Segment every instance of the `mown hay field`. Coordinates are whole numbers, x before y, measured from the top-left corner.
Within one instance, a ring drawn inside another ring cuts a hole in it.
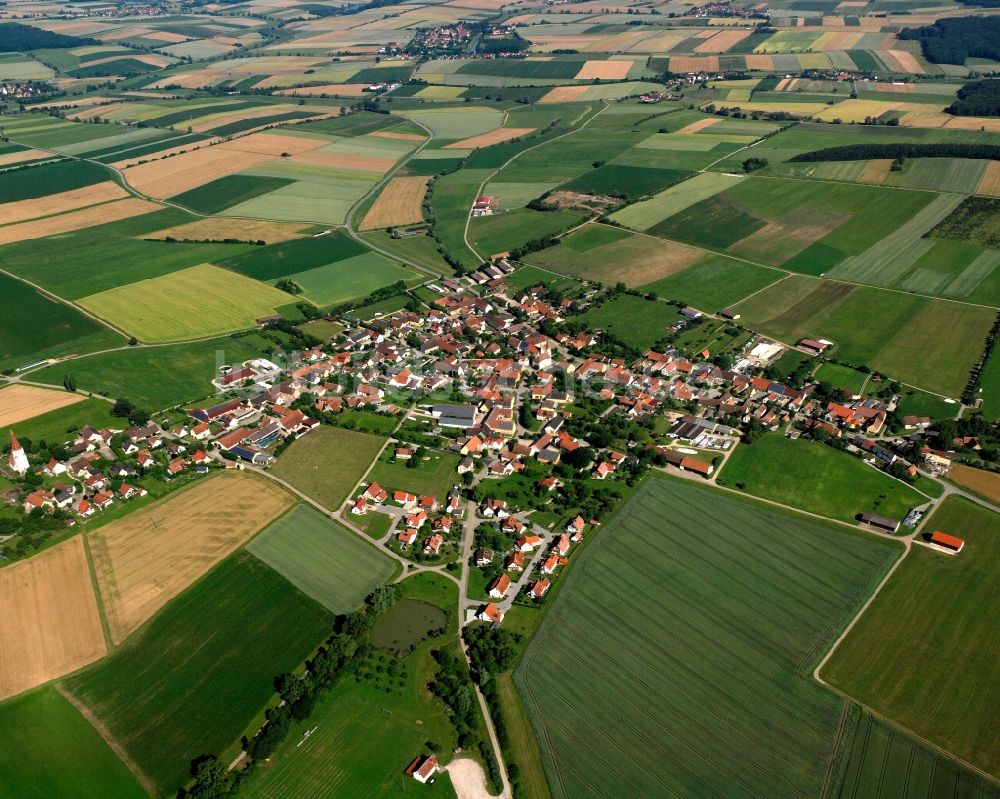
[[[120,642],[277,516],[292,505],[291,496],[271,482],[242,473],[228,472],[208,478],[96,530],[90,536],[91,549],[101,597],[114,643]]]
[[[359,536],[308,505],[298,505],[271,525],[246,545],[246,549],[287,579],[294,585],[333,613],[349,613],[357,609],[368,594],[391,577],[394,571],[394,562],[370,543],[362,540]]]
[[[848,703],[808,678],[809,669],[881,579],[900,549],[890,543],[834,531],[798,517],[750,506],[710,490],[653,476],[602,530],[567,579],[572,584],[558,594],[514,675],[536,728],[554,797],[656,796],[797,797],[821,795],[837,751]]]
[[[160,343],[205,337],[252,327],[258,318],[275,314],[275,309],[289,302],[289,294],[233,272],[208,264],[192,267],[94,294],[79,300],[78,304],[95,315],[110,322],[143,341]]]
[[[362,231],[400,225],[416,224],[422,221],[422,202],[427,190],[428,177],[420,176],[395,177],[390,180],[365,216],[360,227]]]
[[[153,785],[157,796],[171,795],[189,779],[190,760],[204,754],[225,752],[273,696],[273,676],[296,668],[329,632],[333,616],[260,561],[245,552],[237,552],[165,608],[149,625],[107,658],[65,682],[67,692],[86,707]]]
[[[263,241],[267,244],[273,244],[303,237],[308,226],[258,220],[234,219],[211,217],[161,230],[147,235],[147,239],[164,239],[171,238],[182,241],[217,241],[231,239],[256,242]]]
[[[6,611],[0,614],[0,699],[4,699],[81,668],[106,654],[107,650],[82,538],[77,536],[28,559],[0,570],[0,606]]]
[[[677,185],[666,189],[649,199],[627,207],[610,216],[613,220],[627,227],[642,231],[648,229],[700,201],[733,187],[741,178],[719,173],[701,173]]]
[[[1000,599],[995,589],[995,577],[1000,566],[1000,516],[962,497],[948,497],[922,528],[924,533],[938,530],[965,539],[963,551],[953,556],[917,544],[827,663],[821,676],[827,681],[897,723],[995,777],[1000,777],[1000,692],[995,691],[995,667],[1000,658],[1000,638],[996,634],[996,620],[1000,614]]]
[[[84,400],[84,396],[69,392],[50,390],[27,385],[17,384],[0,390],[0,429],[16,423]]]
[[[365,474],[385,442],[382,437],[336,427],[323,426],[296,441],[271,469],[274,475],[284,480],[330,511],[337,512],[354,487]]]
[[[752,445],[736,447],[719,478],[720,485],[745,491],[750,494],[841,521],[853,522],[857,514],[869,511],[901,521],[911,508],[926,503],[928,499],[906,485],[868,466],[855,456],[815,442],[788,439],[779,433],[771,433],[760,438]]]

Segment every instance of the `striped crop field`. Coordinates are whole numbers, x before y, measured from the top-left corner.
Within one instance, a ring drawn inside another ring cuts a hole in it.
[[[651,476],[618,515],[605,526],[569,578],[573,589],[560,592],[514,675],[537,731],[554,797],[724,797],[736,799],[822,796],[840,772],[841,755],[854,719],[848,703],[810,678],[810,669],[877,584],[899,552],[897,546],[762,508],[678,481]]]

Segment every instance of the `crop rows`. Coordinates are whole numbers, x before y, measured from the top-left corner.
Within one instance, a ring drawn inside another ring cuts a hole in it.
[[[836,748],[843,701],[796,672],[884,569],[888,551],[885,546],[767,511],[750,510],[741,503],[678,483],[651,479],[606,528],[570,577],[575,589],[561,593],[515,675],[536,723],[556,795],[587,797],[634,791],[639,795],[808,797],[819,795]]]

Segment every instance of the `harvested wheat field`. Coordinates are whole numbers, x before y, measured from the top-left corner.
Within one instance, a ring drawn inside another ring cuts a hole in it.
[[[1000,118],[968,117],[951,117],[945,125],[948,129],[971,130],[981,130],[992,133],[1000,132]]]
[[[107,650],[82,537],[75,537],[30,558],[0,570],[0,699],[4,699],[76,670],[105,655]]]
[[[7,427],[21,421],[82,401],[84,396],[72,392],[52,390],[21,384],[16,384],[0,390],[0,428]]]
[[[427,137],[424,135],[418,134],[391,132],[393,131],[377,131],[367,134],[368,136],[411,141],[423,141]]]
[[[367,213],[361,225],[361,230],[368,230],[417,223],[423,220],[421,205],[427,189],[427,177],[415,176],[411,177],[396,177],[390,181]]]
[[[124,176],[130,185],[143,193],[161,200],[198,187],[215,180],[261,164],[274,158],[272,154],[236,150],[220,145],[191,151],[169,158],[140,164],[127,170]]]
[[[533,132],[536,128],[498,128],[498,129],[446,145],[443,149],[453,148],[458,149],[472,149],[485,147],[507,141]]]
[[[859,179],[862,183],[880,184],[885,180],[891,169],[892,159],[874,159],[867,163]]]
[[[390,169],[395,164],[396,159],[392,157],[359,155],[347,153],[325,152],[314,151],[297,154],[286,160],[292,163],[298,163],[338,170],[375,173],[380,175]]]
[[[285,152],[293,155],[317,149],[331,143],[328,139],[268,132],[261,132],[226,142],[218,146],[227,150],[275,156],[280,156]]]
[[[995,503],[1000,503],[1000,474],[973,468],[954,462],[949,469],[947,475],[950,480],[960,487],[979,495],[988,500]]]
[[[53,157],[51,154],[36,150],[26,150],[0,155],[0,166],[8,166],[29,161]]]
[[[902,50],[889,50],[883,52],[883,55],[887,55],[896,62],[900,71],[916,74],[924,74],[925,70],[913,54]]]
[[[634,62],[627,60],[612,61],[608,60],[587,60],[574,77],[578,80],[603,79],[618,80],[626,78]]]
[[[130,196],[119,185],[111,181],[107,181],[81,188],[32,199],[13,202],[0,205],[0,220],[4,224],[9,224],[65,212]]]
[[[370,85],[366,83],[353,83],[351,84],[328,84],[279,90],[273,94],[284,96],[313,96],[332,95],[356,97],[362,97]]]
[[[715,117],[711,117],[695,121],[676,131],[677,135],[697,133],[719,122],[721,118]]]
[[[38,220],[0,227],[0,245],[50,236],[73,231],[84,228],[116,221],[160,210],[161,206],[140,199],[130,198]]]
[[[184,241],[215,241],[229,239],[244,241],[263,241],[268,244],[278,243],[306,236],[304,230],[310,226],[301,224],[218,217],[210,217],[159,231],[146,235],[146,239],[162,239],[171,238]]]
[[[721,53],[726,52],[751,34],[751,30],[741,29],[739,30],[729,30],[723,31],[713,36],[694,48],[693,52],[698,53]]]
[[[216,137],[192,144],[179,145],[139,156],[135,156],[110,163],[110,166],[120,169],[128,169],[142,163],[163,159],[195,150],[204,149],[222,142],[222,138]]]
[[[719,60],[718,56],[670,56],[669,61],[669,69],[673,72],[683,73],[696,72],[719,72]]]
[[[977,194],[996,197],[1000,196],[1000,162],[996,161],[990,161],[987,166],[980,180],[975,192]]]
[[[554,103],[573,102],[579,99],[582,94],[590,87],[581,85],[579,86],[563,86],[554,88],[545,94],[539,101],[541,103]]]
[[[113,642],[119,643],[170,601],[292,505],[292,497],[272,482],[240,472],[225,472],[201,481],[95,531],[90,540],[95,570]]]

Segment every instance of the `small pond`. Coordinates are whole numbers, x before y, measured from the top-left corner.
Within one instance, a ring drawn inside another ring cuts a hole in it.
[[[439,607],[427,602],[411,599],[403,599],[398,602],[384,614],[374,627],[371,638],[373,645],[386,650],[399,657],[404,657],[411,653],[415,647],[438,631],[442,632],[446,629],[448,621],[447,613]]]

